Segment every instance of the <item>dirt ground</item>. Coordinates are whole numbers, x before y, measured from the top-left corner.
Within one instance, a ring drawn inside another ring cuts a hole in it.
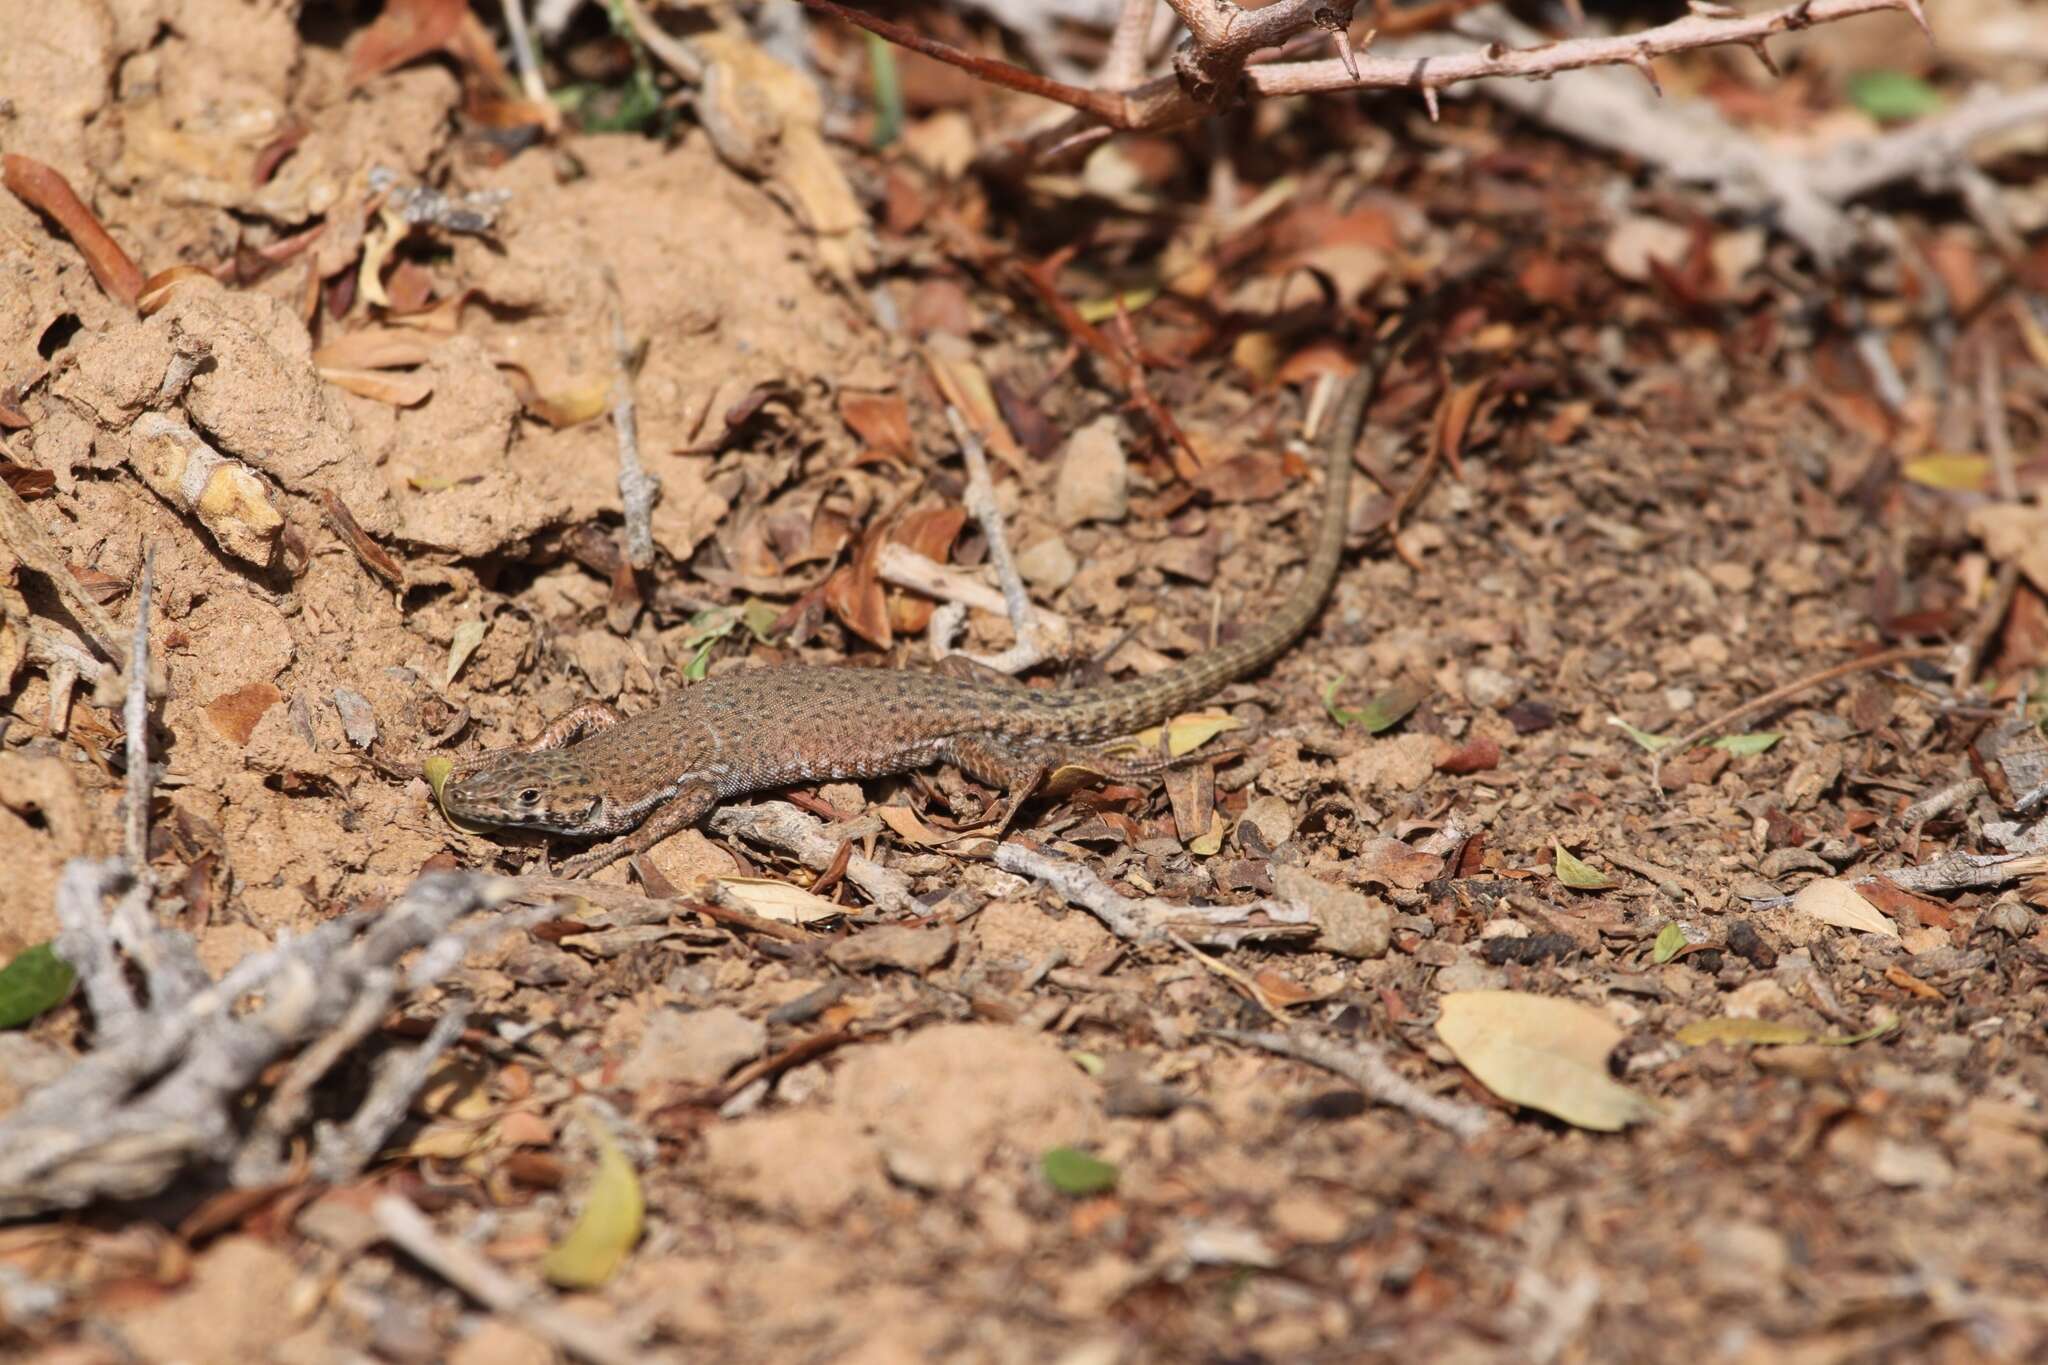
[[[131,306],[47,214],[0,193],[0,470],[82,589],[125,628],[152,554],[154,907],[213,974],[444,867],[531,872],[543,840],[451,828],[421,774],[424,759],[520,743],[583,700],[642,710],[707,671],[829,660],[924,667],[932,600],[877,577],[886,541],[979,571],[949,400],[991,444],[999,506],[1036,601],[1068,624],[1080,682],[1159,669],[1271,609],[1299,569],[1317,501],[1312,396],[1387,319],[1418,319],[1369,416],[1347,568],[1311,634],[1217,706],[1242,723],[1161,789],[1082,782],[1029,804],[1013,837],[1174,907],[1311,899],[1317,915],[1218,947],[1122,939],[1043,883],[997,868],[976,820],[992,793],[948,771],[782,795],[909,886],[912,914],[760,842],[692,829],[477,953],[391,1011],[321,1093],[334,1113],[458,1000],[469,1023],[361,1176],[239,1189],[200,1166],[155,1195],[0,1225],[0,1354],[57,1361],[564,1359],[557,1313],[622,1334],[644,1358],[756,1360],[2021,1360],[2048,1357],[2048,853],[1962,887],[1847,883],[2025,840],[2048,656],[2047,255],[2037,220],[2007,256],[1951,197],[1900,192],[1874,205],[1911,248],[1858,277],[1855,306],[1785,238],[1480,101],[1344,96],[1270,103],[1029,175],[974,159],[1043,108],[902,54],[903,133],[879,151],[866,47],[823,19],[809,31],[829,116],[732,33],[701,38],[713,80],[620,131],[591,131],[636,79],[631,50],[590,10],[550,59],[596,101],[549,138],[522,134],[459,36],[410,61],[364,11],[263,0],[98,0],[46,9],[33,42],[0,44],[0,148],[59,170],[148,282]],[[84,626],[18,544],[0,545],[0,961],[52,939],[66,860],[119,853],[125,815],[119,693],[53,664],[32,623]],[[1761,135],[1823,141],[1877,130],[1841,93],[1858,70],[1900,62],[1960,89],[1898,15],[1807,33],[1775,83],[1743,48],[1661,63],[1667,99],[1711,101]],[[646,1218],[616,1271],[558,1292],[547,1264],[605,1179],[606,1151],[626,1157]],[[375,1209],[396,1193],[536,1299],[486,1305],[393,1241]],[[96,1042],[78,997],[0,1040],[0,1117]],[[613,400],[626,373],[655,504],[649,567],[626,565]],[[1376,1104],[1348,1079],[1216,1032],[1282,1032],[1386,1063],[1424,1105]],[[769,878],[836,907],[797,928],[740,880],[742,913],[697,911],[712,879]],[[1821,669],[1901,650],[1707,732],[1721,747],[1652,748]],[[1530,995],[1577,1003],[1555,1038],[1518,1013],[1462,1035],[1445,1021]],[[1990,163],[1994,184],[2038,200],[2048,150],[2038,127]],[[1876,337],[1908,382],[1887,405],[1860,350]],[[966,646],[1002,650],[1009,622],[973,610]],[[993,50],[994,27],[900,10]],[[740,165],[727,119],[774,125]],[[679,893],[628,928],[604,909]]]

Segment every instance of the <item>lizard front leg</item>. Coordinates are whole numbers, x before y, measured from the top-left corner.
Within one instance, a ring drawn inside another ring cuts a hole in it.
[[[581,877],[626,857],[639,855],[673,834],[696,823],[716,804],[717,796],[707,784],[691,783],[684,786],[631,833],[595,846],[563,862],[557,871],[564,877]]]

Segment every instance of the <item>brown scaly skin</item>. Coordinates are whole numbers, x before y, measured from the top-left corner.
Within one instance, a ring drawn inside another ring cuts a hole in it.
[[[1162,759],[1111,759],[1095,746],[1162,721],[1278,657],[1316,617],[1336,577],[1345,543],[1351,458],[1377,368],[1366,364],[1343,383],[1326,436],[1324,504],[1309,564],[1300,582],[1275,612],[1231,642],[1148,677],[1065,693],[1031,689],[1000,675],[836,667],[786,667],[737,672],[704,681],[649,711],[623,719],[603,705],[581,707],[555,722],[530,749],[493,751],[463,765],[443,789],[443,808],[461,822],[534,828],[583,839],[638,830],[567,861],[561,871],[577,876],[639,851],[694,823],[727,797],[820,780],[875,777],[945,762],[1011,793],[999,816],[1001,828],[1049,772],[1072,760],[1114,776],[1149,776],[1166,765]]]

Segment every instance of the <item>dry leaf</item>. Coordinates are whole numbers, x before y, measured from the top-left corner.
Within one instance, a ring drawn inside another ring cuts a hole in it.
[[[895,394],[865,393],[842,389],[840,396],[840,414],[843,421],[870,449],[905,460],[912,455],[912,436],[907,403],[902,396]]]
[[[1512,1103],[1541,1110],[1574,1125],[1599,1131],[1617,1131],[1629,1123],[1651,1118],[1658,1111],[1653,1101],[1615,1082],[1607,1072],[1607,1058],[1623,1037],[1622,1031],[1598,1009],[1572,1001],[1504,990],[1480,990],[1446,993],[1435,1031],[1461,1064],[1496,1095]]]
[[[266,682],[250,684],[218,697],[206,706],[205,711],[210,723],[224,737],[239,745],[246,745],[263,715],[284,698],[278,688]]]
[[[488,622],[480,618],[459,623],[452,635],[443,687],[451,684],[484,638],[489,628]]]
[[[809,924],[845,914],[845,909],[809,891],[778,881],[767,879],[724,877],[716,879],[714,884],[721,896],[737,908],[743,909],[763,918],[789,924]]]
[[[346,333],[316,350],[312,358],[316,368],[352,370],[408,367],[423,364],[431,359],[435,348],[422,332],[416,329],[381,326],[368,326]]]
[[[639,1239],[644,1222],[644,1198],[635,1172],[605,1124],[593,1120],[588,1123],[597,1149],[597,1170],[578,1218],[568,1235],[550,1251],[541,1264],[542,1273],[550,1282],[562,1288],[587,1290],[601,1287],[618,1271]]]
[[[359,396],[400,408],[416,406],[433,393],[433,379],[424,373],[329,367],[319,367],[317,372],[322,380]]]
[[[1848,882],[1834,878],[1821,878],[1807,884],[1798,891],[1792,901],[1792,909],[1834,926],[1898,938],[1898,928],[1868,901]]]

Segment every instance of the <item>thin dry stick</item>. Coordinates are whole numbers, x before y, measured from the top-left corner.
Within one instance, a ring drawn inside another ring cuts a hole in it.
[[[1282,1028],[1288,1027],[1291,1021],[1269,1000],[1266,994],[1251,977],[1233,965],[1203,953],[1178,933],[1167,930],[1163,936],[1190,957],[1205,970],[1232,984],[1246,997]]]
[[[1750,702],[1738,706],[1693,729],[1658,750],[1658,755],[1668,752],[1683,752],[1705,739],[1755,715],[1765,712],[1807,691],[1848,676],[1910,662],[1946,658],[1949,652],[1947,646],[1904,646],[1833,665],[1778,688]]]
[[[1004,610],[1012,625],[1015,638],[1010,647],[993,656],[964,655],[978,664],[1005,674],[1016,674],[1063,652],[1068,641],[1065,622],[1038,612],[1017,570],[996,498],[985,449],[955,408],[949,407],[946,415],[962,450],[969,477],[964,496],[967,511],[981,528],[988,543],[990,564],[1001,590]],[[952,654],[951,638],[958,629],[965,611],[957,608],[934,613],[929,636],[935,660]]]
[[[494,1312],[512,1317],[568,1354],[602,1365],[622,1365],[668,1357],[649,1353],[608,1324],[565,1311],[512,1279],[478,1250],[440,1235],[425,1214],[404,1197],[390,1193],[374,1201],[371,1215],[387,1239],[435,1274]]]
[[[1347,1079],[1374,1101],[1403,1110],[1442,1127],[1466,1140],[1480,1136],[1495,1124],[1484,1110],[1459,1100],[1432,1095],[1398,1073],[1381,1053],[1357,1042],[1341,1046],[1299,1033],[1262,1032],[1218,1029],[1207,1031],[1207,1035],[1307,1062]]]
[[[1154,942],[1177,933],[1207,946],[1234,947],[1248,939],[1315,922],[1307,908],[1270,898],[1236,906],[1181,906],[1157,897],[1132,898],[1123,896],[1082,863],[1049,855],[1014,840],[997,845],[993,860],[1002,870],[1031,878],[1056,892],[1066,901],[1090,912],[1118,937],[1136,943]],[[1254,913],[1265,913],[1274,923],[1264,927],[1244,923]]]
[[[502,6],[524,94],[529,102],[545,114],[550,132],[559,122],[559,113],[549,95],[537,58],[525,13],[524,0],[502,0]]]
[[[653,563],[654,547],[651,528],[651,511],[661,484],[645,471],[640,459],[633,387],[633,357],[625,329],[622,301],[615,276],[607,267],[605,275],[611,306],[611,325],[615,363],[612,415],[619,445],[619,485],[625,522],[627,558],[635,569],[646,569]]]
[[[1977,394],[1984,442],[1992,468],[1995,489],[2001,502],[2018,503],[2020,495],[2016,472],[2014,450],[2005,414],[2003,382],[1994,339],[1986,337],[1981,347]],[[2018,588],[2021,570],[2014,560],[2000,565],[1991,589],[1963,642],[1955,687],[1960,694],[1971,689],[1990,646],[2010,608]]]

